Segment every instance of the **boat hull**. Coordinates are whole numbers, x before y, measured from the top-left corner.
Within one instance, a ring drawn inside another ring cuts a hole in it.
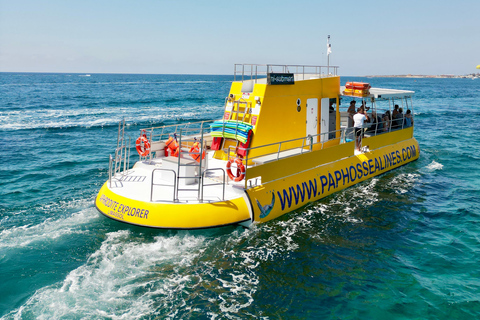
[[[109,218],[134,225],[157,228],[176,229],[198,229],[219,227],[228,225],[258,223],[269,221],[312,202],[323,198],[341,190],[374,177],[418,159],[420,151],[417,140],[413,138],[403,140],[381,147],[376,146],[387,144],[382,140],[402,139],[405,133],[393,133],[364,140],[363,141],[377,147],[373,150],[357,154],[353,153],[354,142],[343,144],[282,159],[247,169],[247,179],[251,179],[258,173],[263,183],[256,187],[247,189],[244,195],[232,200],[204,203],[152,202],[135,200],[119,195],[109,188],[108,181],[104,184],[95,200],[95,205],[100,212]]]
[[[251,221],[250,206],[246,195],[238,198],[226,201],[220,201],[212,203],[164,203],[140,201],[128,198],[117,194],[108,187],[107,181],[100,190],[95,200],[95,205],[100,212],[109,218],[134,225],[157,228],[176,229],[198,229],[219,227],[247,222]]]
[[[269,172],[278,172],[280,167],[287,169],[296,167],[299,172],[265,183],[258,187],[246,190],[253,206],[254,216],[253,220],[257,222],[265,222],[301,207],[310,202],[318,200],[346,188],[416,160],[419,156],[419,145],[415,138],[407,140],[373,150],[365,153],[353,154],[337,161],[328,161],[327,153],[335,152],[336,147],[316,151],[306,154],[279,160],[269,166],[264,164],[262,169],[265,176],[269,177]],[[342,148],[354,148],[353,142],[339,146]],[[327,159],[322,162],[322,158]]]

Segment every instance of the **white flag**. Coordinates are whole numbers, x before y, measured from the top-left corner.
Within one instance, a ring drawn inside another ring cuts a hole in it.
[[[330,55],[332,51],[331,50],[331,44],[327,44],[327,55]]]

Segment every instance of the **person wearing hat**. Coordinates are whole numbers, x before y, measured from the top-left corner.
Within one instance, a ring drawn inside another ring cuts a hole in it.
[[[354,100],[353,99],[350,103],[350,105],[347,111],[348,115],[348,122],[347,127],[349,128],[353,127],[354,120],[353,119],[354,114],[355,116],[356,110],[356,101]]]

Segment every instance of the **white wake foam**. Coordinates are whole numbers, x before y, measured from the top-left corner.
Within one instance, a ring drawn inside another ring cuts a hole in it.
[[[99,217],[98,213],[95,208],[89,207],[82,210],[69,216],[55,219],[56,218],[48,218],[40,224],[34,225],[28,225],[18,226],[3,230],[0,233],[0,249],[9,248],[20,248],[25,247],[35,242],[40,241],[52,240],[70,234],[81,234],[86,232],[81,226],[84,225]],[[49,206],[44,206],[45,211],[49,211]]]
[[[417,173],[401,173],[393,178],[391,183],[391,187],[394,188],[395,192],[398,194],[404,194],[410,191],[414,186],[417,182],[421,176]]]
[[[119,112],[119,108],[113,107],[103,107],[101,111],[89,109],[55,110],[44,110],[0,112],[0,130],[13,130],[32,129],[84,127],[88,128],[98,126],[105,126],[116,125],[122,118],[130,116],[127,111]],[[137,122],[159,122],[167,120],[182,118],[193,119],[203,116],[207,113],[211,114],[219,109],[217,107],[207,106],[199,107],[197,111],[190,111],[186,112],[185,109],[193,109],[190,107],[178,108],[178,111],[171,107],[166,114],[162,107],[148,105],[143,109],[138,110],[134,120]]]
[[[205,237],[180,234],[168,237],[160,236],[156,237],[153,242],[147,243],[141,238],[134,238],[129,231],[123,230],[107,234],[106,239],[98,250],[90,256],[86,264],[70,272],[62,283],[40,289],[20,308],[9,314],[9,317],[18,318],[30,317],[42,319],[85,318],[131,319],[151,316],[159,306],[170,301],[179,301],[185,287],[190,280],[190,274],[176,270],[192,264],[192,260],[202,253],[205,241]]]
[[[433,160],[426,168],[427,169],[430,171],[442,170],[444,166],[441,164]]]

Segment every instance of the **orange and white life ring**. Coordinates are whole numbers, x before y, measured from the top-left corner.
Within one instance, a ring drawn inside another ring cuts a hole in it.
[[[139,155],[143,157],[147,156],[150,152],[150,144],[145,134],[142,134],[136,141],[136,149]]]
[[[190,153],[190,155],[195,161],[200,162],[200,146],[199,142],[195,142],[192,146],[189,151]],[[205,157],[205,151],[203,151],[202,156],[202,161]]]
[[[242,160],[238,158],[234,158],[236,159],[230,159],[227,163],[226,168],[227,174],[231,180],[233,180],[236,182],[242,181],[245,177],[246,171],[245,165],[244,167]],[[231,170],[231,166],[233,162],[235,162],[237,166],[237,173],[238,174],[234,175]]]

